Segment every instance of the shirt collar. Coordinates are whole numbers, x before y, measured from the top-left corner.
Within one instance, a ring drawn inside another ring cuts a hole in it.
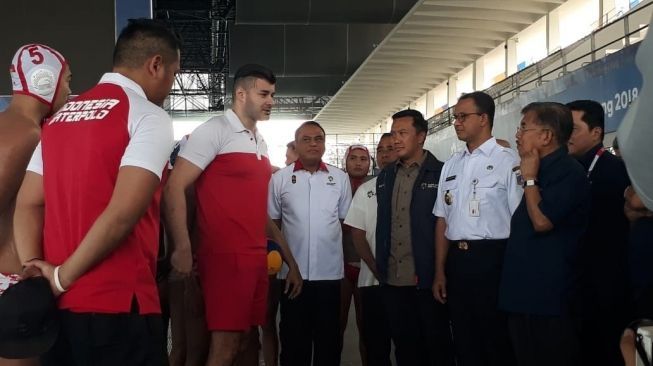
[[[422,156],[417,160],[410,165],[411,166],[415,165],[420,168],[424,163],[426,159],[428,153],[426,150],[422,150]],[[395,172],[398,168],[402,167],[406,167],[406,166],[399,158],[395,164]]]
[[[561,146],[556,150],[540,159],[540,171],[548,170],[554,163],[564,156],[568,155],[568,151],[566,146]]]
[[[247,130],[240,120],[239,118],[232,109],[228,109],[224,114],[230,125],[230,126],[235,133],[247,131]]]
[[[294,162],[293,172],[295,172],[299,170],[306,170],[300,160],[299,159]],[[318,171],[328,172],[328,170],[327,165],[323,162],[321,160],[318,169]]]
[[[100,79],[99,83],[109,83],[117,85],[122,87],[127,88],[133,91],[142,97],[148,99],[142,87],[137,83],[131,79],[119,73],[113,72],[109,73],[105,73]]]
[[[479,151],[485,155],[490,156],[493,151],[498,145],[495,137],[491,137],[491,138],[487,140],[482,144],[475,150],[473,151]],[[464,153],[470,155],[474,153],[472,152],[470,153],[467,147],[465,147],[464,151],[466,152]]]
[[[583,156],[579,158],[579,162],[586,168],[584,169],[588,169],[592,162],[595,156],[599,149],[603,147],[603,143],[599,143],[588,151]]]

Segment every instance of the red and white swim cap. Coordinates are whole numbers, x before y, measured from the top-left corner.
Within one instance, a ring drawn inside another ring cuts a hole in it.
[[[29,44],[20,47],[14,56],[10,68],[10,74],[12,81],[12,86],[14,94],[21,94],[31,96],[51,107],[56,97],[57,91],[66,67],[66,61],[60,53],[52,48],[41,44]]]

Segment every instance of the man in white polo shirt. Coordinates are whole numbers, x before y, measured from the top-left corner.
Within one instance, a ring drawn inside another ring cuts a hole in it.
[[[336,167],[325,164],[321,160],[325,150],[325,132],[319,124],[312,120],[302,124],[295,133],[296,150],[299,157],[297,161],[274,174],[270,182],[268,211],[271,218],[281,227],[299,267],[304,283],[303,292],[293,300],[284,294],[281,299],[281,318],[280,329],[281,351],[281,364],[285,366],[302,366],[306,365],[323,366],[340,365],[340,280],[344,277],[341,222],[344,218],[351,203],[351,188],[347,174]],[[286,278],[288,268],[284,266],[280,275],[282,279]]]
[[[210,119],[194,131],[181,151],[164,191],[166,226],[173,240],[174,250],[171,257],[173,269],[183,274],[190,274],[192,266],[192,254],[187,218],[187,205],[185,191],[195,185],[197,213],[196,226],[198,241],[197,258],[198,270],[204,297],[207,325],[212,334],[207,365],[233,365],[239,349],[247,344],[249,334],[266,320],[268,282],[266,236],[280,245],[283,256],[291,268],[286,294],[293,298],[301,289],[301,281],[291,254],[278,229],[267,215],[267,193],[271,170],[265,141],[256,128],[257,121],[267,120],[271,112],[276,79],[272,71],[263,66],[251,64],[240,67],[234,77],[233,108],[226,111],[224,115]]]
[[[377,203],[376,192],[376,177],[362,184],[354,195],[351,206],[344,221],[346,225],[350,226],[353,242],[357,252],[361,258],[361,267],[358,279],[358,285],[360,289],[362,308],[362,338],[365,346],[368,364],[376,366],[391,366],[390,355],[391,350],[390,337],[385,310],[382,300],[382,291],[376,276],[377,271],[374,253],[376,246]],[[391,133],[384,133],[379,141],[376,156],[379,169],[383,168],[397,159]]]

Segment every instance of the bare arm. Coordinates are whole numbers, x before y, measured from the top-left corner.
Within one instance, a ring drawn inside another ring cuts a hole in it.
[[[266,235],[278,244],[281,250],[283,259],[289,267],[289,271],[286,279],[284,292],[291,299],[295,298],[301,293],[303,285],[303,279],[297,264],[291,251],[285,239],[280,231],[281,221],[279,220],[273,220],[268,216],[266,228]]]
[[[191,244],[188,225],[188,208],[189,204],[186,192],[194,183],[203,171],[200,168],[179,156],[164,189],[162,206],[165,226],[171,240],[172,252],[171,261],[174,269],[178,272],[184,274],[189,274],[192,269],[192,257]]]
[[[120,169],[114,190],[108,205],[102,213],[95,221],[73,254],[60,266],[59,277],[62,286],[67,289],[79,278],[100,262],[123,243],[124,238],[130,233],[151,204],[154,194],[160,183],[158,176],[148,170],[139,167],[125,166]],[[30,263],[39,268],[53,285],[53,266],[43,261],[31,261]],[[59,293],[55,286],[52,286],[55,293]]]
[[[539,187],[535,186],[529,186],[524,189],[524,194],[526,201],[527,211],[534,228],[535,232],[547,232],[553,229],[554,227],[553,223],[543,214],[539,207],[539,204],[542,200],[541,193],[540,195]]]
[[[552,230],[554,226],[551,221],[541,210],[539,206],[542,199],[542,197],[538,186],[528,186],[524,188],[524,198],[526,202],[527,210],[530,219],[536,232],[546,232]],[[533,149],[532,151],[522,152],[521,159],[521,170],[524,180],[536,180],[538,176],[540,161],[539,153],[537,149]]]
[[[35,258],[43,258],[42,241],[42,236],[44,221],[44,203],[43,180],[41,175],[28,171],[26,174],[17,196],[14,217],[14,232],[16,247],[21,264]]]
[[[280,230],[280,220],[271,220],[268,215],[268,220],[266,226],[266,235],[279,245],[283,259],[287,264],[290,268],[297,267],[294,257],[287,243]],[[279,222],[279,224],[276,223]]]
[[[0,213],[6,212],[15,199],[24,177],[26,168],[37,144],[39,140],[39,134],[37,129],[26,130],[23,126],[3,136],[3,140],[0,144]]]
[[[437,300],[442,303],[446,303],[447,296],[446,291],[446,261],[450,244],[445,235],[447,224],[443,217],[437,217],[435,232],[435,267],[436,273],[433,288],[433,292],[436,299]]]
[[[357,228],[351,227],[352,240],[355,248],[358,254],[365,263],[369,268],[378,280],[378,274],[375,259],[374,253],[372,253],[370,246],[366,238],[366,231]]]

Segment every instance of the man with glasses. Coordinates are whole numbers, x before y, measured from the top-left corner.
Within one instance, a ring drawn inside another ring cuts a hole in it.
[[[344,276],[344,266],[341,224],[351,203],[351,188],[347,173],[322,161],[325,150],[325,131],[317,122],[309,121],[302,124],[295,132],[295,141],[298,160],[274,174],[269,184],[268,209],[269,215],[282,230],[304,280],[302,293],[295,297],[288,293],[282,294],[280,316],[281,366],[300,366],[309,365],[322,366],[338,365],[340,361],[340,314],[341,280]],[[280,278],[287,280],[288,269],[285,265],[280,274]]]
[[[512,364],[506,320],[497,309],[498,289],[506,243],[510,232],[510,219],[521,199],[523,191],[517,180],[519,158],[513,150],[500,146],[492,135],[495,106],[492,97],[482,92],[473,92],[460,97],[454,109],[454,127],[458,138],[466,143],[466,148],[454,154],[444,165],[438,186],[438,197],[433,212],[438,218],[436,226],[436,276],[433,286],[435,298],[443,304],[448,302],[453,325],[454,342],[459,366],[502,366]]]
[[[577,332],[577,282],[579,241],[585,230],[590,207],[590,189],[585,170],[575,159],[568,155],[566,146],[572,132],[573,122],[570,110],[561,103],[530,103],[522,110],[523,118],[516,135],[518,149],[521,159],[521,172],[524,182],[524,195],[511,220],[511,231],[506,248],[499,294],[499,308],[508,312],[508,326],[518,365],[579,365],[578,353],[579,343]]]

